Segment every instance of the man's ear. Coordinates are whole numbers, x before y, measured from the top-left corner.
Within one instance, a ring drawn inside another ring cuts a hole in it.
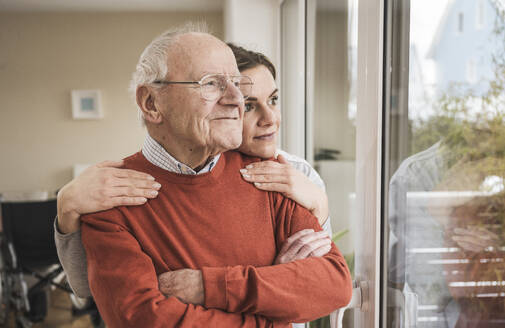
[[[144,86],[139,86],[136,90],[136,101],[143,114],[145,121],[156,124],[160,124],[162,121],[162,116],[155,104],[154,98],[155,96],[152,91],[148,87]]]

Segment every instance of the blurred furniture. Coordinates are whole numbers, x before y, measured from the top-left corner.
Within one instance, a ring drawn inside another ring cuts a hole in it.
[[[24,201],[1,201],[2,231],[0,235],[0,289],[0,326],[5,326],[10,316],[14,316],[17,327],[30,328],[33,323],[43,321],[47,314],[49,287],[53,286],[72,294],[71,290],[64,282],[64,272],[58,258],[54,241],[54,220],[57,212],[56,199],[48,200]]]

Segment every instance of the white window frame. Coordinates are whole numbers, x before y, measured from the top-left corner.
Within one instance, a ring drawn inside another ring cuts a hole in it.
[[[354,311],[354,326],[362,328],[380,328],[379,315],[380,311],[381,261],[381,191],[382,126],[383,98],[384,24],[385,0],[360,0],[358,7],[358,54],[356,136],[356,206],[358,224],[362,229],[362,238],[354,239],[355,257],[355,279],[361,282],[365,281],[368,288],[362,290],[363,302],[361,311]]]
[[[281,130],[281,146],[283,150],[302,158],[306,158],[306,58],[305,47],[306,40],[305,36],[306,12],[305,0],[297,0],[296,3],[289,3],[289,7],[287,7],[287,1],[280,1],[280,31],[281,35],[280,44],[280,54],[281,58],[280,73],[281,109],[282,113]],[[283,17],[282,6],[287,10],[294,14],[294,20],[286,21]],[[290,81],[290,83],[282,83],[285,81]]]
[[[362,308],[354,310],[354,327],[367,328],[380,328],[379,318],[381,302],[380,288],[381,284],[381,198],[382,129],[384,38],[385,0],[359,0],[358,9],[357,87],[356,142],[356,226],[361,228],[353,237],[355,256],[355,277],[362,287]],[[287,36],[281,33],[281,78],[282,108],[290,112],[283,117],[282,130],[282,147],[287,151],[304,157],[306,144],[306,117],[307,113],[306,104],[306,86],[305,19],[307,0],[298,0],[296,13],[299,26],[290,27],[292,37],[296,40],[294,46],[299,54],[292,54],[290,69],[295,68],[291,73],[285,70],[286,49],[282,50],[282,38]],[[288,80],[292,86],[286,85]]]

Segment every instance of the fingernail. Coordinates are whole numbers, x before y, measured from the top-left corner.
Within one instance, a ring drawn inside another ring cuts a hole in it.
[[[251,164],[248,165],[244,168],[249,169],[253,167],[253,165]]]
[[[158,195],[158,191],[150,191],[149,193],[151,194],[149,195],[156,196]]]
[[[161,186],[161,184],[157,183],[155,183],[151,186],[153,186],[153,188],[159,189]]]
[[[261,183],[255,182],[254,185],[257,186],[261,186]]]
[[[240,169],[239,171],[243,174],[247,173],[247,170],[245,169]]]
[[[153,180],[154,182],[155,178],[151,176],[148,176],[147,179],[149,180]]]

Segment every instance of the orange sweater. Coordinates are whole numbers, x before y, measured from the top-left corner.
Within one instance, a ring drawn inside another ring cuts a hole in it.
[[[301,206],[277,193],[260,191],[242,179],[239,170],[249,163],[257,160],[233,151],[224,154],[211,172],[198,175],[182,175],[168,172],[151,164],[139,152],[125,159],[125,167],[150,173],[162,186],[158,197],[141,206],[117,208],[84,216],[82,220],[82,238],[87,254],[90,287],[101,314],[109,327],[287,327],[289,322],[302,322],[317,318],[349,303],[351,291],[350,274],[343,257],[334,245],[326,256],[301,260],[286,264],[272,265],[278,251],[286,239],[294,233],[306,228],[321,230],[316,218]],[[157,277],[160,273],[184,268],[200,269],[203,273],[205,293],[205,306],[185,304],[174,297],[166,297],[159,292]]]

